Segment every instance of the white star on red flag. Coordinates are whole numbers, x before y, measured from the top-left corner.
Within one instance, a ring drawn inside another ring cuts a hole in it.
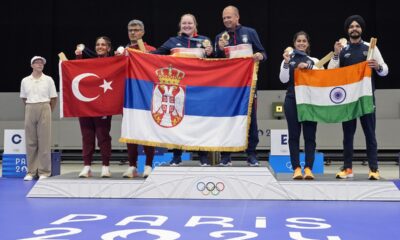
[[[111,86],[112,81],[108,82],[104,79],[103,82],[103,84],[98,87],[100,87],[104,89],[104,93],[108,90],[113,90]]]

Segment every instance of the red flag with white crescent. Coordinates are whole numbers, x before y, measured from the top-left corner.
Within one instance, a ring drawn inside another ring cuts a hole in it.
[[[117,56],[115,57],[98,58],[66,61],[60,62],[60,111],[61,117],[90,117],[122,114],[124,94],[124,88],[127,64],[127,58],[123,56]]]

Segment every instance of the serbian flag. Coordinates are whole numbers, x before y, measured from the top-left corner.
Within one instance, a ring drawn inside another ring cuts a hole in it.
[[[59,66],[60,78],[60,113],[61,117],[91,117],[113,115],[122,114],[124,86],[126,75],[126,70],[128,62],[126,57],[122,56],[99,58],[65,61],[61,61]]]
[[[372,87],[371,80],[371,69],[365,61],[361,63],[341,68],[322,70],[305,70],[295,69],[295,89],[298,117],[298,121],[312,121],[328,123],[337,123],[347,121],[373,112],[374,108]]]
[[[133,143],[145,145],[192,150],[217,151],[241,151],[247,148],[247,137],[250,120],[251,107],[256,82],[254,68],[254,62],[251,58],[233,59],[215,59],[183,58],[168,56],[162,56],[130,51],[130,60],[129,77],[126,83],[122,125],[121,142]]]

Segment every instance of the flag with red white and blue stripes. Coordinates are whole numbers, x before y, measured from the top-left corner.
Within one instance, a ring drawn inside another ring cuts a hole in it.
[[[209,59],[185,58],[147,54],[129,50],[129,60],[128,77],[126,78],[122,125],[120,141],[145,145],[157,146],[190,150],[219,151],[241,151],[247,148],[247,137],[256,82],[256,65],[252,58],[224,59]]]

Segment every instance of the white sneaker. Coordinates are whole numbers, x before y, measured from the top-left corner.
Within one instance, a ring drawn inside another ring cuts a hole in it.
[[[39,177],[39,181],[40,180],[48,178],[48,176],[42,175],[40,175]]]
[[[102,170],[101,175],[102,178],[109,178],[111,177],[111,173],[109,169],[109,166],[102,166]]]
[[[91,170],[91,166],[84,166],[84,167],[80,173],[79,176],[81,178],[87,178],[92,176]]]
[[[144,168],[143,177],[146,178],[150,175],[152,171],[152,167],[148,165],[147,164]]]
[[[123,178],[133,178],[137,176],[137,172],[136,167],[132,166],[128,167],[126,171],[123,174]]]
[[[32,181],[33,180],[33,176],[30,174],[26,174],[25,178],[24,176],[24,181]]]

